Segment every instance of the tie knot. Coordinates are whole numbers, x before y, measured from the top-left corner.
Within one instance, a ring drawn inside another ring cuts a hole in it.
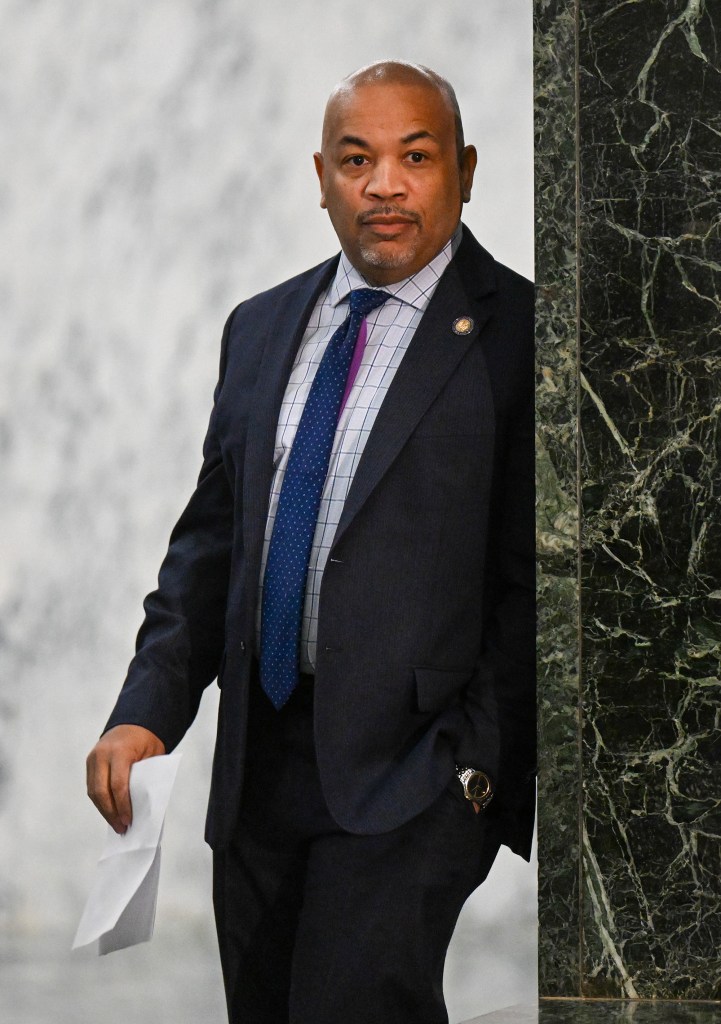
[[[380,306],[390,297],[390,293],[377,289],[363,288],[350,291],[349,299],[349,309],[351,314],[359,314],[364,317],[374,309]]]

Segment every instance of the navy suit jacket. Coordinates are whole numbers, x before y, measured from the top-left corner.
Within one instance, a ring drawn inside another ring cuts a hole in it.
[[[530,852],[535,788],[533,382],[533,284],[494,261],[465,228],[459,249],[444,273],[390,387],[368,439],[343,510],[321,585],[315,687],[315,738],[321,782],[330,812],[341,827],[354,833],[377,833],[395,828],[428,806],[451,781],[455,762],[486,768],[497,784],[497,795],[487,812],[501,818],[503,841],[526,858]],[[108,726],[132,722],[152,730],[173,750],[193,720],[204,688],[217,677],[221,696],[206,837],[215,849],[227,844],[235,823],[241,794],[258,587],[279,409],[293,362],[314,303],[335,274],[338,257],[239,305],[228,318],[222,340],[220,373],[197,487],[173,532],[156,589],[147,597],[136,652]],[[453,324],[461,316],[473,320],[470,333],[455,333]]]

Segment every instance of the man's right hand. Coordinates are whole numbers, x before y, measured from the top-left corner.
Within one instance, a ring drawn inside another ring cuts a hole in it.
[[[132,821],[132,811],[129,788],[129,778],[131,765],[138,761],[165,753],[165,745],[155,734],[141,726],[133,725],[117,725],[104,734],[89,754],[86,762],[88,795],[103,816],[117,833],[124,834]]]

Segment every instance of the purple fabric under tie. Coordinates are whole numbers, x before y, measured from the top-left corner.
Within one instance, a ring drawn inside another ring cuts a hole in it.
[[[348,374],[345,390],[342,399],[338,416],[339,420],[342,414],[349,394],[351,390],[359,369],[362,359],[367,337],[367,320],[364,318],[361,324],[355,346]]]

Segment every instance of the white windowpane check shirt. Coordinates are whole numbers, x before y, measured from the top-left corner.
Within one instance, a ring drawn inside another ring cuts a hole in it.
[[[386,393],[443,273],[460,243],[460,224],[453,236],[432,262],[408,278],[382,288],[392,296],[367,316],[367,339],[359,369],[338,424],[323,492],[310,556],[301,633],[300,670],[311,674],[315,667],[319,597],[322,576],[346,498],[368,437]],[[351,290],[371,287],[342,253],[335,278],[318,299],[303,336],[282,402],[276,434],[273,478],[262,560],[258,600],[256,647],[260,650],[262,592],[266,561],[280,493],[290,452],[312,382],[329,340],[348,315],[348,297]]]

